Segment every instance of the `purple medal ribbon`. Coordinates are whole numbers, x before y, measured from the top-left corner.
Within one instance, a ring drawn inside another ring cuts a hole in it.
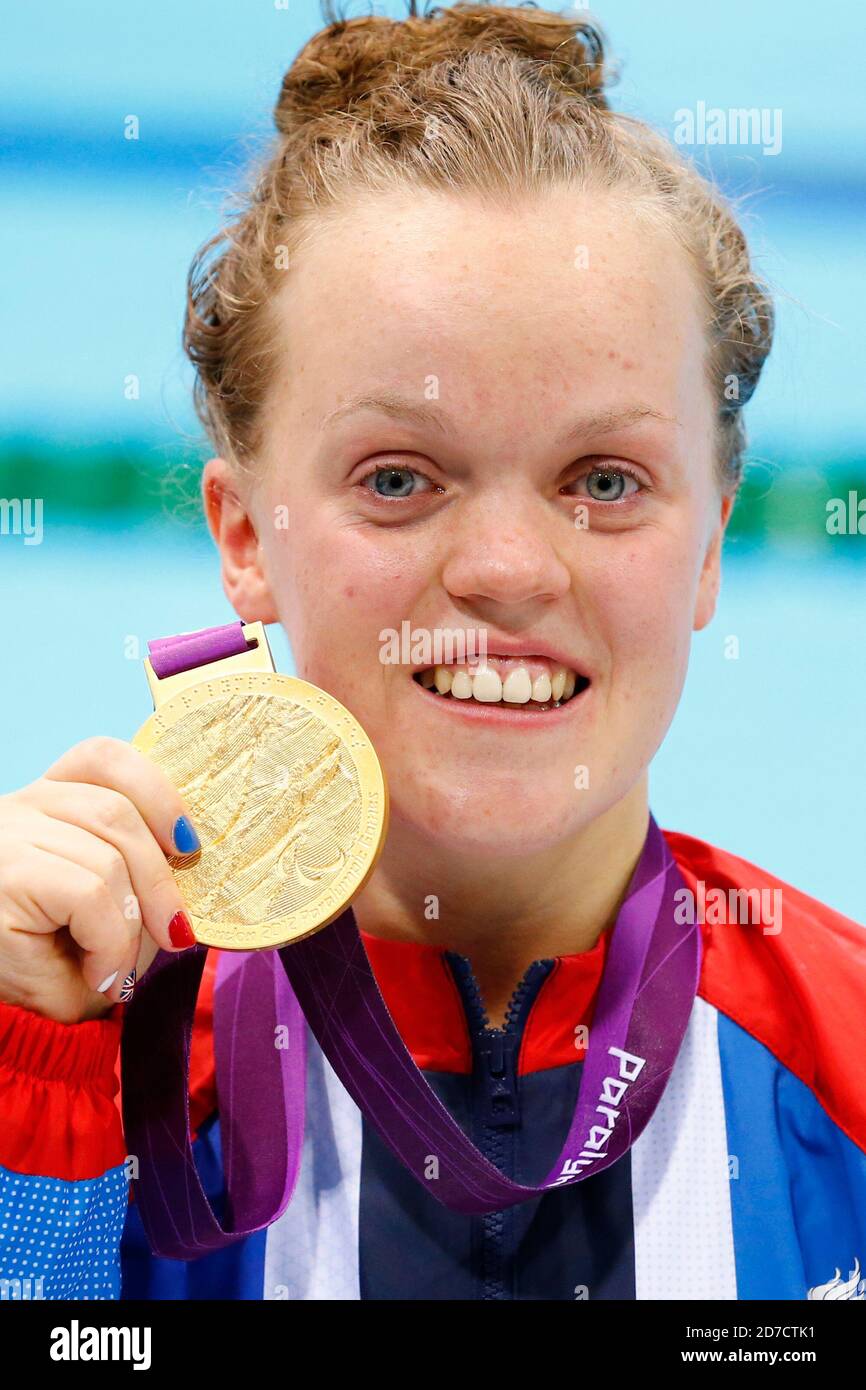
[[[124,1014],[121,1053],[124,1128],[130,1156],[138,1160],[133,1192],[155,1254],[187,1259],[224,1247],[272,1223],[289,1203],[298,1177],[304,1130],[306,1036],[303,1017],[274,952],[223,953],[214,1000],[214,1047],[224,1173],[230,1198],[227,1224],[220,1223],[205,1193],[196,1168],[189,1139],[189,1054],[195,1005],[208,947],[197,946],[180,955],[159,951]]]
[[[153,1253],[188,1259],[229,1244],[276,1221],[288,1205],[297,1179],[303,1139],[305,1084],[305,1019],[340,1081],[395,1155],[441,1203],[466,1215],[501,1210],[560,1186],[578,1182],[619,1160],[645,1128],[663,1092],[685,1034],[699,979],[702,946],[699,926],[675,923],[675,893],[686,884],[652,815],[646,840],[612,931],[574,1113],[562,1151],[545,1179],[538,1186],[513,1183],[481,1154],[434,1093],[403,1043],[378,987],[351,909],[313,936],[274,951],[220,954],[214,996],[214,1042],[223,1160],[228,1200],[225,1225],[217,1218],[198,1178],[189,1137],[189,1050],[193,1013],[207,948],[197,947],[179,957],[160,951],[126,1008],[122,1040],[122,1081],[125,1131],[130,1152],[140,1160],[135,1194]]]

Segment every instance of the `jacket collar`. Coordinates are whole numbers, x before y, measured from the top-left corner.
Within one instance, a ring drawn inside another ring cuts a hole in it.
[[[362,940],[382,996],[407,1048],[420,1069],[470,1074],[473,1066],[472,1038],[463,1000],[448,961],[446,947],[383,939],[361,930]],[[541,980],[524,1027],[518,1062],[519,1075],[580,1061],[586,1053],[578,1029],[591,1021],[611,931],[609,927],[590,951],[553,957],[553,969]]]

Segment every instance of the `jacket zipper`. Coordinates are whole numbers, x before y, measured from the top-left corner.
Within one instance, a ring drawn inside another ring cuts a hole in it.
[[[509,1167],[513,1167],[513,1131],[520,1125],[520,1103],[517,1072],[520,1047],[526,1020],[542,984],[554,966],[554,960],[535,961],[527,970],[515,989],[508,1006],[503,1027],[491,1027],[469,959],[448,951],[446,956],[462,998],[469,1025],[473,1051],[475,1095],[480,1099],[480,1124],[477,1143],[480,1152],[500,1170],[510,1176]],[[508,1211],[482,1214],[482,1280],[484,1300],[504,1300],[511,1296],[505,1285],[505,1228]]]

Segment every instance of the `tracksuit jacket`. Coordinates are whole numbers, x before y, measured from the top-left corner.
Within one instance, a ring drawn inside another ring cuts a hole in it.
[[[338,1080],[309,1029],[305,1137],[300,1177],[290,1205],[272,1225],[223,1250],[186,1262],[152,1255],[130,1189],[120,1111],[118,1053],[125,1004],[99,1020],[67,1025],[0,1003],[0,1299],[653,1300],[866,1299],[866,1088],[863,1081],[866,929],[744,860],[683,834],[665,831],[667,843],[700,910],[704,949],[699,987],[673,1071],[649,1124],[620,1160],[589,1178],[497,1213],[470,1217],[445,1209],[393,1156]],[[586,1038],[611,930],[589,952],[533,962],[514,993],[504,1028],[489,1028],[469,961],[443,948],[362,936],[380,990],[410,1053],[443,1103],[486,1156],[517,1182],[541,1182],[561,1149],[576,1101]],[[206,1192],[221,1215],[224,1192],[211,1031],[216,952],[211,951],[197,1004],[191,1056],[190,1109],[193,1150]],[[736,902],[737,890],[759,891],[779,909],[757,921],[718,905]]]

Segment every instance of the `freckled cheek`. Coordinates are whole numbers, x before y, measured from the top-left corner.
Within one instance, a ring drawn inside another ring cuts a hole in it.
[[[282,577],[284,614],[299,671],[308,680],[328,686],[336,695],[338,683],[345,692],[374,682],[378,688],[386,671],[379,659],[381,631],[393,628],[398,634],[403,620],[419,624],[418,599],[424,588],[424,573],[418,555],[355,542],[357,538],[330,531],[324,544],[308,544],[288,561]]]
[[[663,690],[677,681],[688,654],[693,606],[693,579],[690,566],[667,553],[660,564],[635,562],[621,571],[615,582],[600,586],[596,618],[603,633],[614,682]]]

